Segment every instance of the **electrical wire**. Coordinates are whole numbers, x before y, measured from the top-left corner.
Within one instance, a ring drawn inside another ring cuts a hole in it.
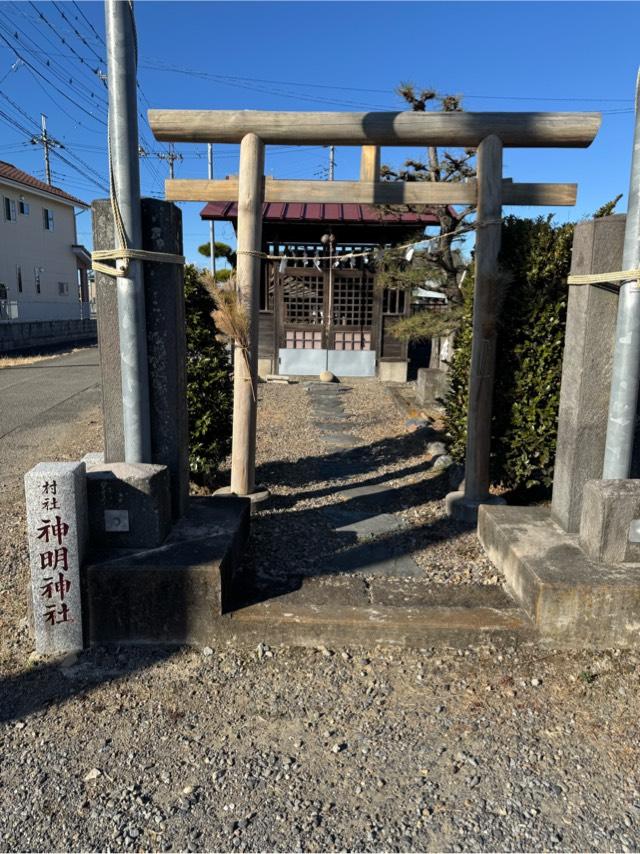
[[[104,39],[102,37],[95,29],[93,25],[90,21],[86,16],[77,2],[73,0],[73,4],[87,24],[95,36],[98,41],[105,45]]]
[[[239,81],[246,83],[256,83],[272,85],[282,85],[293,87],[326,89],[336,91],[373,93],[378,94],[389,94],[389,89],[383,89],[352,87],[347,87],[336,84],[322,84],[306,81],[287,80],[289,81],[218,74],[199,70],[164,64],[155,59],[148,58],[143,67],[207,78],[223,79]],[[468,94],[459,97],[466,99],[501,100],[508,101],[535,101],[589,103],[633,103],[633,99],[629,98],[592,97],[588,98],[582,97],[512,96],[504,95]],[[435,94],[437,98],[444,97],[440,94]],[[149,63],[156,63],[155,67]]]
[[[4,31],[17,41],[24,49],[29,51],[35,60],[45,66],[48,72],[53,73],[60,82],[74,90],[83,98],[89,97],[106,109],[106,100],[102,91],[96,94],[84,80],[76,80],[75,71],[66,67],[60,63],[52,62],[50,52],[46,50],[41,50],[42,46],[36,42],[32,35],[27,33],[4,13],[9,25],[4,24]],[[51,46],[55,44],[45,32],[38,31],[40,36],[46,40]],[[90,72],[92,85],[97,79],[94,72]],[[57,36],[64,42],[64,38],[54,30]],[[25,38],[31,43],[32,47],[24,43]],[[45,16],[41,15],[42,19],[48,24]],[[42,60],[41,55],[47,58]]]
[[[75,28],[70,22],[67,18],[65,14],[55,0],[51,0],[52,4],[61,16],[70,27],[77,37],[79,37],[82,42],[94,55],[98,60],[104,64],[106,64],[105,59],[98,54],[93,49],[87,42],[81,34]]]
[[[95,121],[106,126],[106,121],[96,115],[87,109],[54,84],[50,79],[48,79],[36,68],[12,45],[2,32],[0,32],[0,38],[15,54],[19,59],[36,74],[49,85],[58,93],[80,110]]]

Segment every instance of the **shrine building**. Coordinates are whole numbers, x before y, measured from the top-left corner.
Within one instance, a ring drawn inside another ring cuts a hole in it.
[[[390,327],[400,318],[411,314],[412,302],[410,291],[377,287],[372,254],[377,247],[393,246],[416,239],[426,227],[440,225],[434,213],[389,212],[372,204],[264,203],[263,208],[262,251],[268,255],[289,256],[290,260],[262,260],[259,329],[259,374],[312,375],[328,370],[340,377],[378,377],[383,380],[402,381],[407,380],[408,344],[391,335]],[[201,219],[230,222],[237,234],[238,205],[235,201],[209,202],[201,211]],[[370,256],[339,259],[335,256],[371,252]]]

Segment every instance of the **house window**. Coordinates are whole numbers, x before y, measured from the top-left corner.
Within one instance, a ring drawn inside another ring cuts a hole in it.
[[[11,199],[7,197],[4,197],[4,216],[6,221],[16,222],[16,205],[15,200]]]
[[[69,291],[69,286],[68,282],[58,282],[58,291],[60,296],[68,295]]]
[[[16,268],[17,288],[18,293],[22,293],[23,291],[22,273],[20,265],[17,265]]]
[[[34,269],[34,277],[36,293],[39,294],[41,293],[41,287],[40,268],[36,267]]]
[[[53,212],[49,209],[43,207],[43,225],[45,230],[54,231],[54,217]]]
[[[30,207],[29,203],[21,199],[18,204],[18,210],[21,215],[28,216],[30,213]]]

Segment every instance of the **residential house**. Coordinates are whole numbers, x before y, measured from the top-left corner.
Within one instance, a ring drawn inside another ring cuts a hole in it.
[[[80,320],[90,317],[88,272],[91,265],[90,253],[77,241],[76,210],[87,210],[89,205],[58,188],[45,183],[8,163],[0,160],[0,324],[39,321]]]

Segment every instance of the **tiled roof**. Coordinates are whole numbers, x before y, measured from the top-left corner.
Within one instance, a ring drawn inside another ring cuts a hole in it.
[[[85,202],[68,194],[59,188],[49,185],[42,181],[17,168],[12,164],[0,160],[0,179],[4,178],[6,179],[49,194],[60,198],[72,203],[73,205],[87,208],[89,205]]]
[[[290,222],[320,222],[353,224],[357,223],[369,225],[377,224],[428,225],[440,223],[434,213],[417,214],[409,212],[397,213],[385,212],[375,206],[359,204],[317,203],[264,203],[263,208],[263,220],[267,222],[285,221]],[[219,220],[236,221],[238,214],[237,202],[210,202],[199,212],[203,220]]]

